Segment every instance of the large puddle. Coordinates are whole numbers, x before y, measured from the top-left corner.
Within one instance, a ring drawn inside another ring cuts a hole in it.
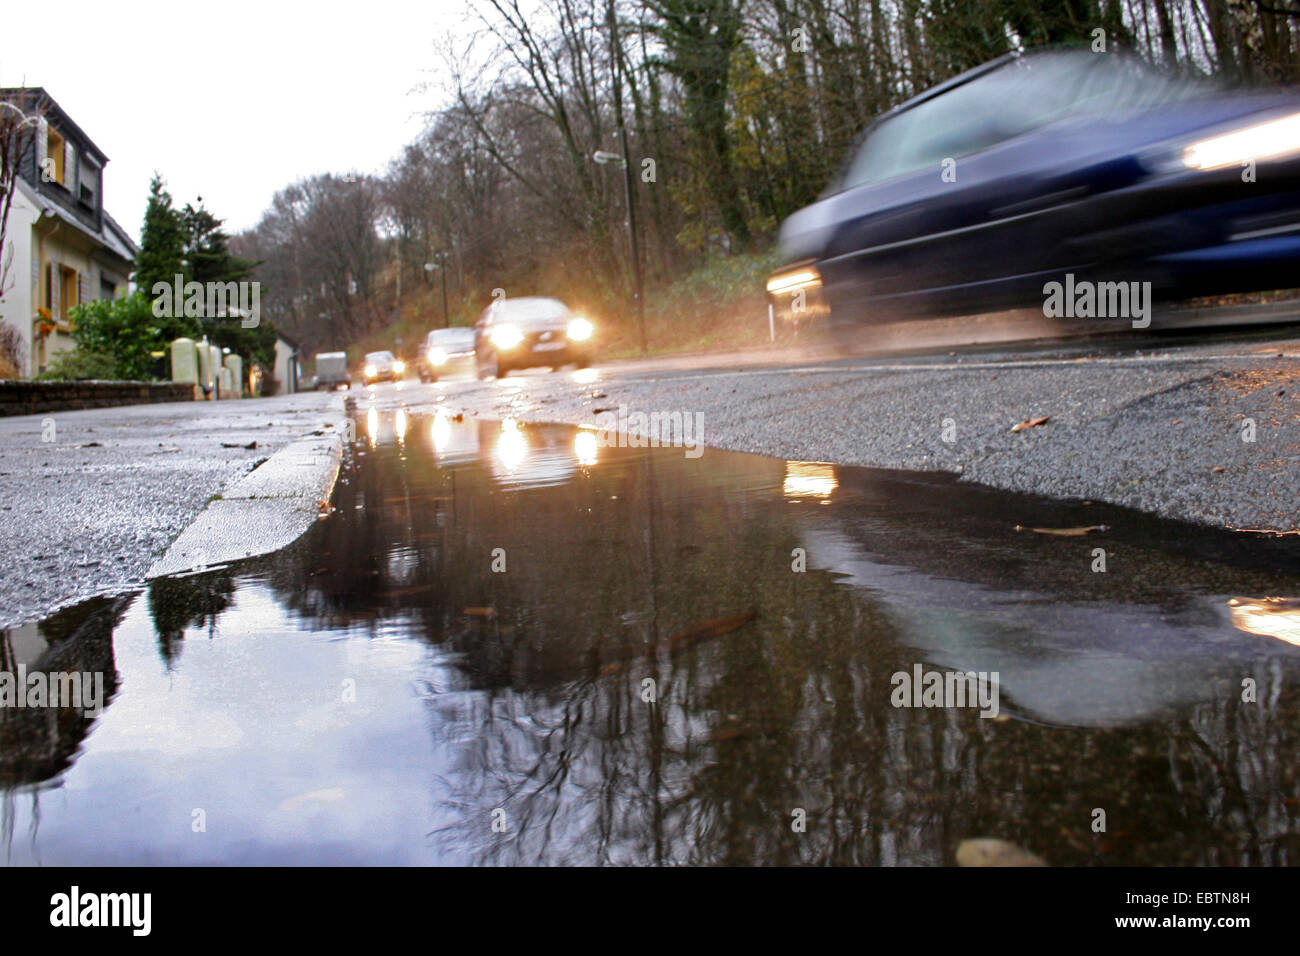
[[[1283,864],[1300,862],[1299,608],[1300,570],[1297,539],[1205,532],[1104,506],[1054,504],[935,479],[708,451],[602,447],[590,431],[377,412],[363,418],[330,515],[286,551],[230,568],[156,582],[141,594],[92,602],[3,635],[4,670],[102,672],[111,701],[97,718],[66,708],[0,708],[0,837],[8,863],[948,864],[965,837],[1002,836],[1056,864]],[[988,674],[972,701],[928,695],[933,672]],[[1031,531],[1104,525],[1110,530],[1075,536]]]

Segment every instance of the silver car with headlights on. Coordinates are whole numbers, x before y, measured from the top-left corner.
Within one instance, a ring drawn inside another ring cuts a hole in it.
[[[438,378],[452,373],[459,367],[466,371],[473,360],[475,352],[475,329],[462,326],[437,329],[430,331],[422,347],[418,367],[419,376],[423,382],[436,382]]]
[[[521,297],[494,301],[481,315],[475,325],[475,360],[479,379],[504,376],[509,370],[545,366],[556,369],[570,363],[582,369],[590,365],[595,327],[589,319],[574,312],[562,302],[553,298]]]

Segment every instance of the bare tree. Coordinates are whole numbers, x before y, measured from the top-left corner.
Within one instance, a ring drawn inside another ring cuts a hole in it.
[[[15,255],[15,246],[8,242],[8,224],[22,164],[29,153],[40,128],[42,112],[38,106],[33,105],[30,112],[26,112],[16,103],[0,99],[0,302],[12,287],[11,272]],[[14,374],[22,374],[26,364],[23,346],[23,335],[16,329],[6,325],[0,328],[0,363],[12,367]]]

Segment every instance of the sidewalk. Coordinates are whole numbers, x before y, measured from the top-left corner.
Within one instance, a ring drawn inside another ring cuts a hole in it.
[[[0,561],[0,628],[34,619],[96,594],[117,592],[142,585],[149,570],[216,496],[225,492],[261,463],[300,437],[339,430],[343,419],[342,394],[304,393],[269,399],[158,404],[0,418]]]

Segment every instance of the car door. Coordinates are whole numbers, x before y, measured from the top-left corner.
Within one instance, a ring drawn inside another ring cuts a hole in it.
[[[999,164],[971,163],[971,158],[998,145],[1006,136],[996,117],[972,107],[960,88],[886,118],[870,134],[846,174],[846,189],[831,200],[837,207],[831,216],[839,225],[829,241],[822,269],[834,310],[858,310],[868,305],[902,311],[926,307],[934,294],[979,282],[1011,268],[1004,249],[986,249],[973,234],[989,221],[992,209],[1002,203],[1006,183]]]

